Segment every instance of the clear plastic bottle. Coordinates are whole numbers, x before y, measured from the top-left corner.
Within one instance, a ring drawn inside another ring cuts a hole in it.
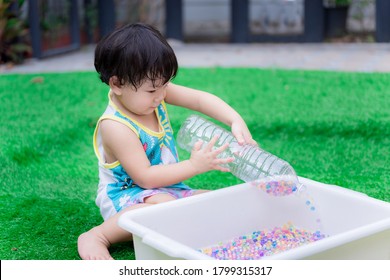
[[[201,140],[205,143],[209,142],[217,134],[219,137],[214,147],[219,147],[229,142],[229,147],[224,152],[220,154],[220,157],[233,157],[235,160],[227,165],[233,175],[246,182],[254,181],[268,177],[282,177],[286,180],[291,180],[297,183],[298,179],[294,170],[289,163],[262,149],[256,146],[250,145],[239,145],[232,133],[217,125],[197,115],[192,115],[185,120],[178,133],[177,140],[179,147],[190,152],[197,141]],[[301,184],[294,184],[299,187]]]
[[[320,216],[316,204],[310,195],[307,188],[302,184],[299,181],[294,170],[289,163],[262,149],[256,146],[250,145],[239,145],[232,133],[213,123],[197,115],[192,115],[185,120],[178,133],[177,138],[178,144],[181,148],[190,152],[197,141],[202,140],[205,144],[211,140],[217,134],[219,137],[214,147],[219,147],[229,142],[229,147],[218,157],[233,157],[235,160],[227,165],[233,175],[246,182],[252,182],[254,186],[271,196],[281,198],[286,205],[285,211],[291,211],[299,221],[309,229],[320,231],[323,229]]]

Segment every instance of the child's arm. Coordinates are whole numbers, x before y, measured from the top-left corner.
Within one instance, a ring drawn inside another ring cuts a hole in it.
[[[167,89],[167,94],[165,100],[167,103],[183,107],[200,112],[213,118],[231,127],[232,134],[236,137],[237,141],[241,144],[247,143],[248,144],[257,144],[252,138],[251,134],[245,122],[239,114],[230,106],[220,98],[210,93],[181,86],[169,83]]]
[[[202,142],[196,143],[192,152],[189,160],[185,160],[174,164],[164,165],[151,165],[146,155],[142,145],[135,133],[121,123],[111,120],[103,120],[100,125],[103,143],[106,152],[111,158],[120,162],[126,171],[136,184],[144,188],[156,188],[171,185],[188,179],[198,174],[211,170],[230,171],[220,165],[233,161],[233,158],[229,158],[217,159],[217,155],[227,148],[227,144],[217,149],[212,149],[217,139],[217,137],[201,149]]]

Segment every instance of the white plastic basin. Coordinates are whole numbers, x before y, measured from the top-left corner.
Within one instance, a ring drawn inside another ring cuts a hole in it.
[[[313,226],[314,213],[305,209],[304,201],[300,198],[278,197],[272,197],[251,183],[246,183],[187,198],[127,212],[120,217],[119,222],[120,226],[133,234],[136,259],[213,259],[208,256],[199,252],[198,249],[254,231],[282,225],[291,221],[295,226],[308,229]],[[319,215],[323,231],[328,237],[315,242],[263,258],[266,259],[390,259],[390,203],[371,198],[364,194],[333,185],[328,185],[303,178],[299,178],[302,183],[306,185],[310,195],[317,209],[315,215]]]

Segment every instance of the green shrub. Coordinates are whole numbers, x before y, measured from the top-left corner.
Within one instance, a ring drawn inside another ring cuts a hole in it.
[[[0,0],[0,64],[5,63],[19,63],[23,62],[26,56],[31,52],[31,48],[28,42],[28,30],[26,22],[20,17],[21,11],[20,7],[22,7],[24,0],[20,1],[14,0]]]

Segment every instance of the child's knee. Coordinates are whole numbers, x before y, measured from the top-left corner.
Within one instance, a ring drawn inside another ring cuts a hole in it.
[[[171,195],[167,194],[156,194],[154,195],[149,197],[144,200],[145,203],[152,204],[156,204],[171,201],[176,200],[176,198]]]

